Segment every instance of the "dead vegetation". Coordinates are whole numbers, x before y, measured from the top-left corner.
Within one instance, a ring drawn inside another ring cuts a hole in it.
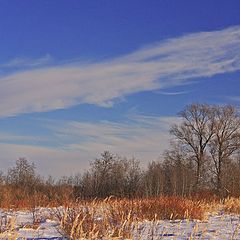
[[[179,221],[183,219],[194,220],[207,220],[209,213],[218,212],[224,210],[225,213],[240,214],[240,202],[239,198],[228,198],[224,200],[211,198],[205,199],[199,195],[196,197],[186,198],[175,196],[161,196],[153,198],[130,199],[110,197],[105,199],[84,200],[72,201],[66,201],[62,207],[51,208],[48,218],[59,221],[59,230],[61,234],[69,239],[133,239],[133,233],[136,238],[136,233],[141,234],[141,228],[145,221],[150,221],[153,227],[157,224],[158,220],[166,220]],[[1,222],[1,232],[0,237],[13,236],[17,234],[14,224],[14,219],[5,219],[3,215]],[[139,234],[139,240],[141,237]]]
[[[224,202],[223,206],[224,206],[223,208],[224,212],[236,214],[240,214],[240,198],[235,198],[231,197],[224,200]]]
[[[203,201],[194,201],[189,199],[177,197],[164,197],[145,199],[115,199],[110,197],[104,200],[82,201],[70,205],[60,210],[55,210],[53,215],[58,218],[65,235],[72,239],[101,239],[102,237],[131,239],[131,235],[134,229],[137,228],[138,224],[144,221],[154,221],[164,219],[204,219],[207,207]]]

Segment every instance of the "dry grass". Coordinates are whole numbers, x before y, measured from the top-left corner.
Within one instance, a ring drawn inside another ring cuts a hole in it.
[[[104,200],[82,201],[71,205],[60,210],[59,209],[54,212],[54,216],[58,218],[65,235],[72,239],[98,239],[103,238],[130,239],[132,238],[131,233],[136,226],[141,222],[145,220],[154,221],[162,219],[204,219],[207,208],[204,203],[199,201],[195,201],[178,197],[160,197],[161,198],[126,200],[128,199],[117,199],[109,198]]]
[[[77,204],[73,204],[63,209],[58,209],[52,214],[59,219],[61,228],[65,232],[62,234],[72,239],[98,239],[102,237],[106,237],[113,238],[121,236],[125,238],[125,239],[130,237],[130,223],[132,223],[132,215],[130,211],[128,211],[128,216],[123,212],[118,211],[118,209],[114,210],[113,206],[109,204],[110,200],[108,199],[103,201],[99,201],[95,200],[90,202],[82,202]]]
[[[240,214],[240,198],[236,198],[230,197],[232,198],[228,198],[224,200],[223,207],[224,212],[229,213]]]
[[[173,196],[171,197],[166,197],[162,196],[157,198],[139,199],[118,199],[111,197],[104,200],[81,201],[72,203],[68,203],[63,207],[53,208],[51,217],[58,220],[60,224],[61,233],[69,239],[133,239],[132,234],[137,232],[145,220],[151,221],[153,227],[158,220],[167,219],[175,220],[176,219],[195,219],[204,220],[208,212],[215,212],[222,208],[226,212],[231,213],[240,214],[240,198],[229,198],[221,202],[217,199],[212,199],[211,201],[198,198],[194,198],[190,199]],[[2,218],[0,238],[3,239],[14,239],[14,228],[12,227],[14,223]]]
[[[0,239],[6,239],[13,240],[18,238],[18,234],[15,228],[15,218],[10,218],[1,216],[0,221]]]
[[[0,208],[5,209],[10,209],[10,208],[15,210],[22,209],[29,209],[36,206],[49,207],[53,207],[63,205],[63,204],[72,200],[72,188],[70,187],[64,187],[47,191],[49,189],[45,189],[45,193],[44,191],[33,191],[32,193],[28,193],[23,190],[24,189],[14,187],[12,186],[4,185],[0,185]]]

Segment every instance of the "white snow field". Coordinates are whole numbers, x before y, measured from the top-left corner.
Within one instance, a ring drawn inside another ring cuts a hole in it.
[[[175,239],[179,240],[196,239],[214,239],[223,240],[236,239],[240,239],[240,217],[235,215],[223,214],[218,214],[210,215],[208,221],[190,220],[175,220],[171,221],[167,220],[152,222],[147,221],[139,225],[138,230],[134,230],[134,239],[157,239]]]
[[[5,229],[6,225],[10,225],[10,231],[5,232],[0,239],[14,239],[11,237],[15,236],[16,239],[45,239],[64,240],[68,238],[64,238],[62,233],[59,227],[59,223],[55,220],[50,220],[51,213],[51,209],[45,208],[41,208],[37,209],[34,209],[34,211],[6,211],[0,210],[1,224],[1,229]],[[34,217],[39,223],[34,228]]]
[[[132,231],[133,239],[146,240],[169,239],[185,240],[190,239],[219,239],[223,240],[234,239],[240,239],[240,216],[231,214],[225,214],[222,212],[211,214],[209,214],[208,220],[204,221],[194,220],[176,220],[146,221],[139,223],[134,226]],[[33,211],[8,211],[0,210],[1,232],[6,228],[7,221],[12,224],[11,231],[7,231],[0,235],[0,239],[18,239],[16,240],[31,239],[42,240],[44,239],[65,240],[69,238],[62,236],[64,235],[59,226],[58,220],[51,220],[53,219],[51,215],[53,209],[47,208],[40,208]],[[37,219],[38,223],[34,228],[33,219],[33,214]]]

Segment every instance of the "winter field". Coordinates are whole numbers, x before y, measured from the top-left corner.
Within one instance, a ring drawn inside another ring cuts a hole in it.
[[[228,199],[224,202],[216,201],[209,202],[170,197],[163,197],[156,199],[128,200],[111,199],[88,201],[76,203],[63,207],[36,207],[23,210],[1,210],[0,214],[1,222],[1,230],[0,239],[104,239],[189,239],[240,239],[240,200],[232,198]]]

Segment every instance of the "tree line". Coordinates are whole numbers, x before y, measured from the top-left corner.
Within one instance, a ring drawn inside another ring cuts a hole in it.
[[[56,181],[51,177],[45,179],[37,174],[34,164],[30,163],[25,159],[21,158],[16,161],[16,165],[8,170],[6,174],[0,173],[0,204],[5,201],[15,203],[27,198],[36,201],[56,202],[60,203],[70,199],[79,199],[104,198],[110,196],[134,198],[139,197],[155,197],[161,195],[168,195],[191,196],[200,192],[206,192],[213,193],[221,197],[232,196],[240,196],[240,118],[238,110],[233,106],[229,105],[225,106],[202,104],[192,104],[185,107],[185,109],[179,113],[179,122],[170,127],[170,133],[172,137],[170,148],[166,150],[162,158],[157,161],[150,161],[147,168],[142,168],[139,161],[134,158],[128,158],[114,154],[108,151],[103,152],[100,157],[96,159],[90,164],[90,168],[83,173],[68,177],[63,177]]]

